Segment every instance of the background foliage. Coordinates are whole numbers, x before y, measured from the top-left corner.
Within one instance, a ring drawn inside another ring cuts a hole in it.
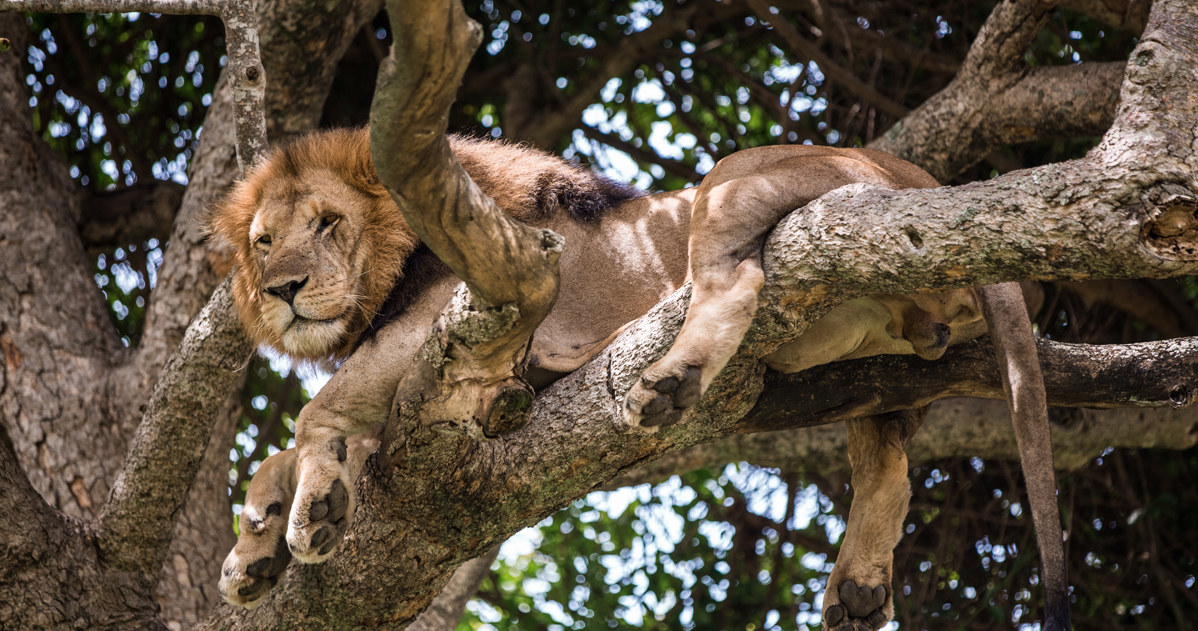
[[[487,34],[461,89],[450,125],[457,131],[530,142],[578,159],[645,188],[668,189],[694,183],[719,157],[740,148],[788,141],[849,146],[865,144],[947,84],[992,5],[988,2],[845,2],[779,4],[775,14],[760,16],[739,3],[627,1],[571,3],[488,0],[466,3]],[[744,463],[581,499],[508,545],[460,628],[539,629],[643,627],[669,629],[817,629],[819,593],[833,560],[851,495],[846,471],[770,471]],[[70,161],[72,176],[97,200],[126,191],[184,184],[225,48],[217,20],[135,15],[37,16],[28,20],[35,42],[26,53],[31,108],[41,134]],[[1077,628],[1179,628],[1198,615],[1195,580],[1198,450],[1179,452],[1106,450],[1083,469],[1060,476]],[[1018,625],[1040,610],[1034,548],[1017,464],[976,459],[922,463],[911,471],[915,494],[896,562],[897,628],[976,629]],[[1187,279],[1122,287],[1137,298],[1099,300],[1075,286],[1049,285],[1036,323],[1041,333],[1065,341],[1122,342],[1198,333],[1198,283]],[[295,416],[309,395],[297,370],[277,361],[255,360],[243,396],[243,431],[230,458],[230,503],[236,513],[248,479],[263,457],[290,442]],[[166,243],[153,239],[95,248],[95,279],[127,344],[135,346]],[[1126,59],[1135,37],[1061,9],[1026,54],[1030,64],[1049,65]],[[323,116],[327,126],[365,122],[375,70],[391,39],[382,16],[354,38]],[[1006,147],[958,177],[961,182],[1079,156],[1097,139],[1074,137]],[[792,27],[821,57],[794,48],[762,18]],[[1072,422],[1068,411],[1057,411],[1058,422]]]

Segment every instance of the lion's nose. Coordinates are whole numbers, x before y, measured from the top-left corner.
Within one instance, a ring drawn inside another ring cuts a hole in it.
[[[289,281],[282,284],[266,288],[266,292],[282,299],[291,305],[296,295],[300,290],[308,281],[308,277],[306,275],[303,279],[296,281]]]

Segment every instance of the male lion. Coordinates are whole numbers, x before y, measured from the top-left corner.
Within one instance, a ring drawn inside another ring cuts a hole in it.
[[[301,361],[341,363],[329,384],[300,412],[295,448],[264,461],[247,492],[239,541],[225,562],[220,590],[229,603],[251,607],[267,594],[293,555],[306,564],[325,560],[342,538],[354,509],[353,486],[362,461],[377,443],[362,432],[386,420],[401,375],[459,281],[416,238],[374,173],[366,129],[317,132],[274,151],[212,212],[210,230],[234,248],[234,297],[243,322],[255,342]],[[470,176],[509,214],[565,236],[559,299],[532,339],[528,378],[537,387],[577,368],[600,351],[624,327],[692,278],[693,298],[685,326],[671,351],[626,395],[625,414],[634,425],[655,426],[677,422],[733,354],[753,316],[763,276],[760,265],[763,236],[782,215],[838,187],[859,182],[884,188],[935,187],[937,181],[917,167],[879,151],[803,146],[773,146],[739,152],[719,162],[698,188],[646,196],[552,156],[509,144],[452,137],[451,147]],[[912,427],[907,419],[850,421],[849,449],[856,492],[845,540],[824,600],[825,623],[835,629],[877,628],[892,616],[890,567],[910,495],[903,443]],[[842,359],[881,354],[911,354],[937,359],[948,345],[979,336],[986,329],[972,290],[913,295],[886,295],[851,300],[834,309],[799,338],[765,359],[772,368],[791,372]]]

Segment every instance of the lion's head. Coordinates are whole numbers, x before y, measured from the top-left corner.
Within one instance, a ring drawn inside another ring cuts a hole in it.
[[[367,129],[328,131],[309,135],[274,151],[215,207],[208,221],[211,232],[229,242],[234,249],[234,297],[242,321],[255,343],[267,346],[296,359],[320,362],[343,359],[351,352],[398,280],[404,262],[419,242],[375,174],[370,154]]]

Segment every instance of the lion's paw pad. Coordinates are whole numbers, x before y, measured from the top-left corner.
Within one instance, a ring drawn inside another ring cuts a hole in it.
[[[824,612],[824,621],[825,629],[837,631],[874,631],[882,627],[888,620],[885,611],[888,595],[887,588],[881,584],[874,587],[860,586],[851,579],[841,583],[837,590],[839,604],[830,605]]]
[[[301,510],[293,520],[287,535],[288,546],[297,559],[305,563],[316,563],[325,560],[342,539],[348,528],[348,514],[350,506],[350,496],[345,484],[339,479],[334,479],[327,494],[320,495],[308,505],[306,522]]]
[[[230,604],[251,609],[257,606],[276,584],[290,562],[292,555],[280,536],[269,554],[253,561],[243,558],[236,548],[225,561],[219,585],[219,590],[225,600]]]
[[[679,374],[672,374],[657,380],[644,376],[629,392],[625,400],[625,415],[630,425],[646,427],[671,426],[679,421],[683,412],[696,404],[701,394],[701,369],[695,366],[684,366]]]

